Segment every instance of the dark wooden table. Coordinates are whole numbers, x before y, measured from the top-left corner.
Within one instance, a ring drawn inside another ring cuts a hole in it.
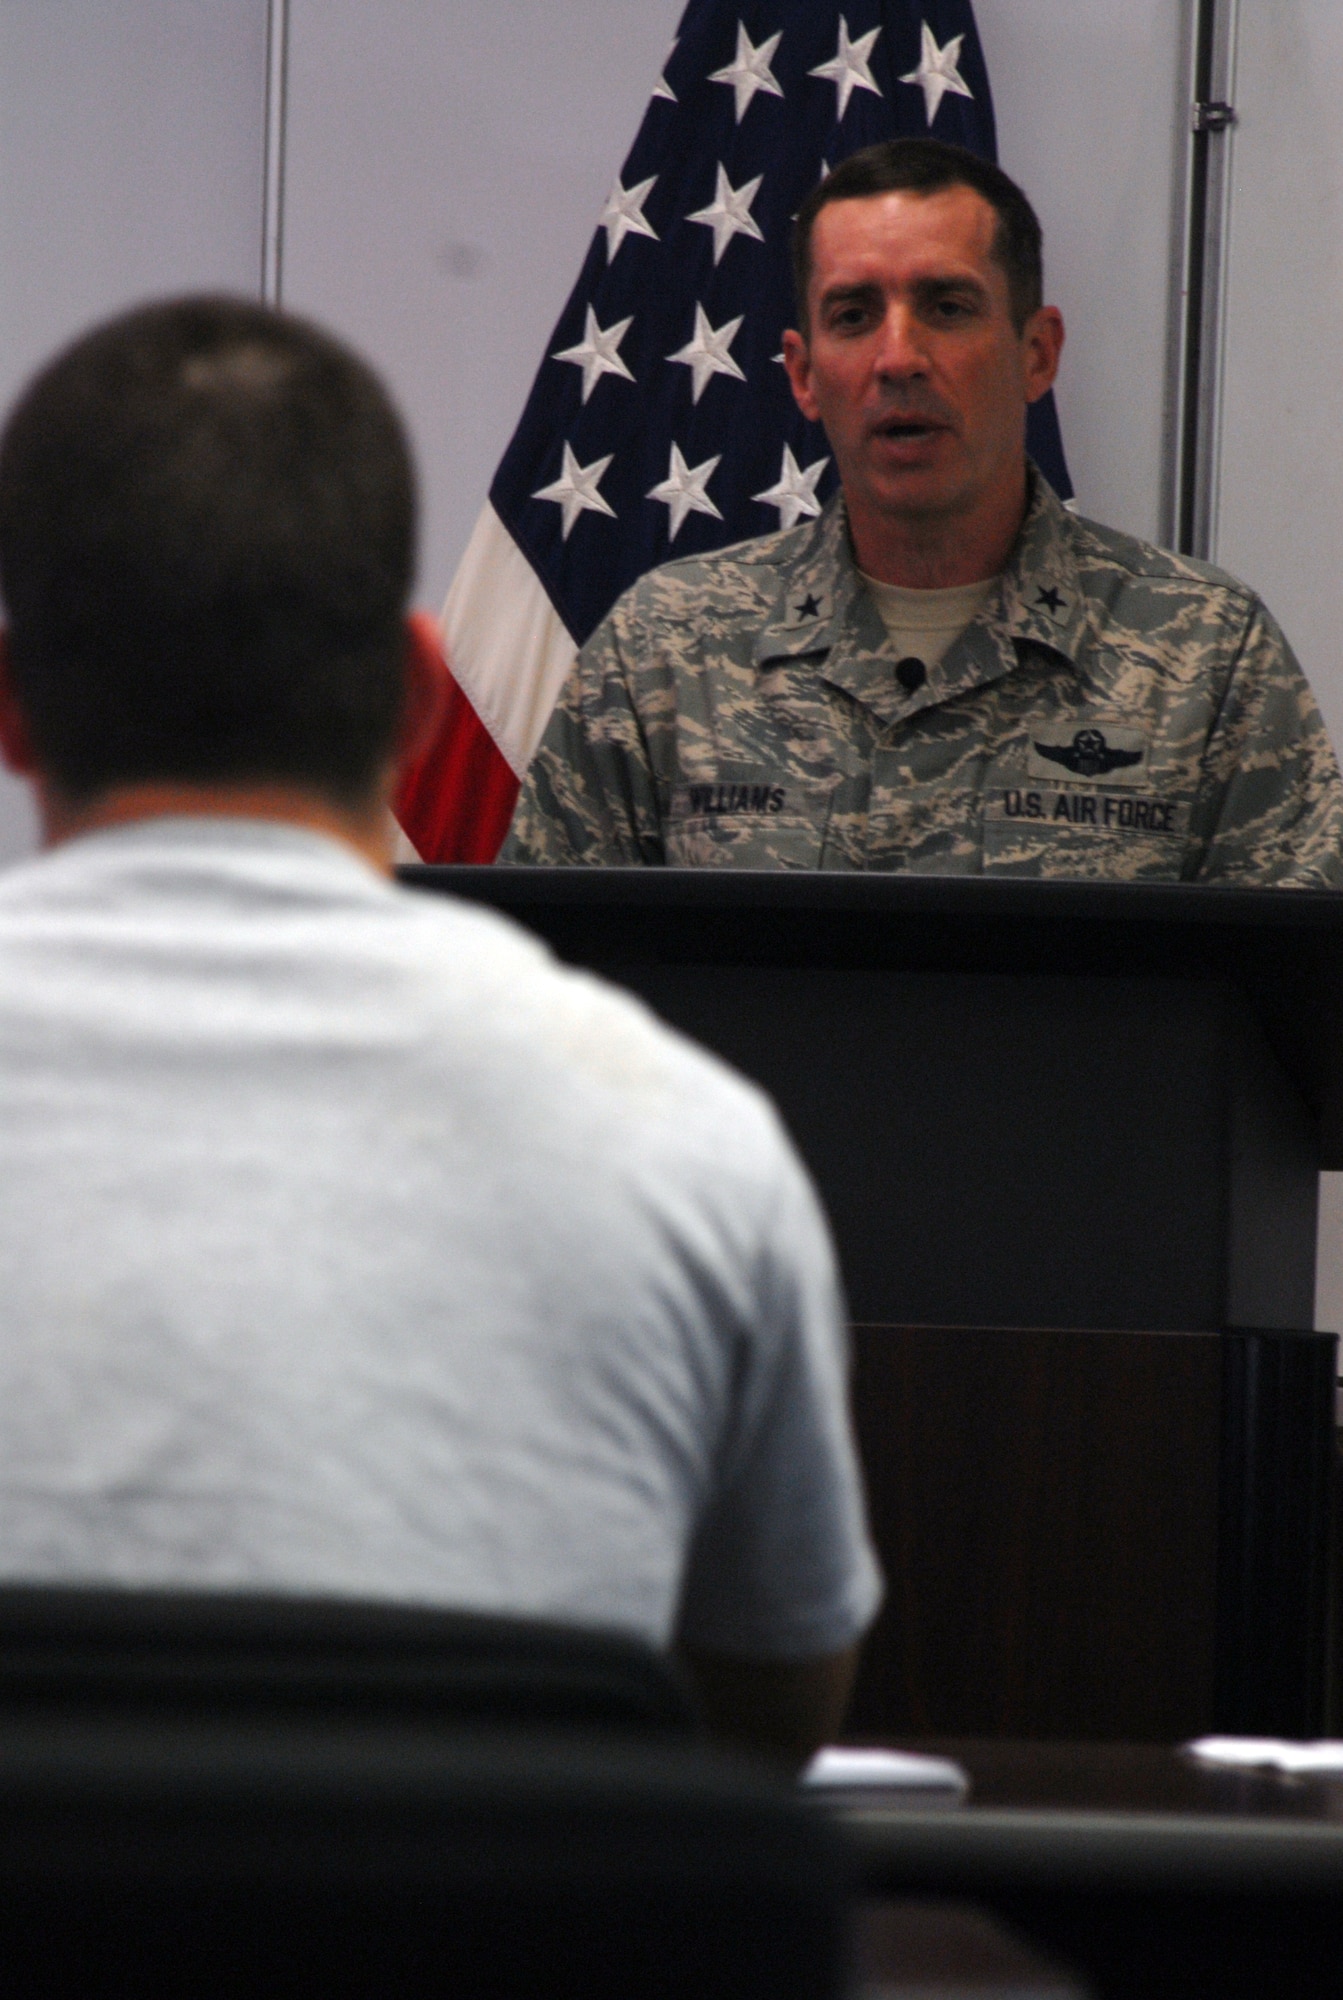
[[[952,1756],[969,1771],[973,1789],[966,1805],[911,1805],[894,1796],[853,1797],[837,1806],[861,1853],[865,1879],[874,1894],[955,1896],[975,1902],[1085,1976],[1100,2000],[1249,2000],[1249,1996],[1343,1995],[1343,1780],[1226,1772],[1198,1765],[1171,1748],[938,1740],[912,1746]]]

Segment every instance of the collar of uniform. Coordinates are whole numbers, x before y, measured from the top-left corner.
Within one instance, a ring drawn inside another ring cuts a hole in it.
[[[1085,600],[1077,572],[1071,519],[1046,479],[1028,461],[1029,503],[1023,526],[1003,576],[1001,617],[1007,640],[1042,646],[1060,655],[1074,668],[1086,625]]]
[[[950,648],[914,698],[874,707],[889,722],[1005,677],[1017,668],[1026,646],[1045,648],[1075,671],[1076,656],[1086,625],[1084,599],[1077,572],[1070,519],[1050,485],[1028,460],[1028,503],[1025,518],[997,590]]]
[[[757,635],[752,653],[757,669],[775,661],[831,651],[836,644],[855,599],[869,604],[852,559],[843,496],[837,491],[811,526],[797,551],[781,561],[782,580],[770,618]],[[880,630],[880,615],[872,607]]]
[[[835,494],[812,529],[809,540],[786,563],[786,585],[777,599],[773,616],[757,637],[754,653],[757,668],[808,655],[822,655],[818,669],[823,679],[872,711],[886,727],[945,700],[973,681],[995,678],[1013,664],[990,665],[989,670],[959,674],[951,685],[942,665],[933,670],[922,688],[908,694],[895,679],[896,650],[874,597],[864,587],[854,562],[842,492]],[[996,611],[1001,601],[996,593],[989,605]],[[963,640],[952,651],[959,655]]]
[[[1072,663],[1086,622],[1067,515],[1049,484],[1029,463],[1027,515],[999,588],[919,689],[908,695],[894,679],[895,649],[871,594],[863,588],[852,555],[842,494],[833,496],[799,553],[787,564],[786,587],[781,590],[771,619],[758,634],[754,650],[756,666],[807,655],[825,655],[820,670],[825,680],[865,705],[887,726],[1007,675],[1018,665],[1018,641],[1045,646]]]

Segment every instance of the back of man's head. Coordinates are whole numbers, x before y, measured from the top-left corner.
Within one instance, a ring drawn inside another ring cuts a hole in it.
[[[17,403],[0,442],[0,583],[10,623],[10,668],[38,766],[67,800],[81,803],[122,785],[159,781],[296,784],[348,805],[366,800],[393,749],[403,694],[404,614],[415,562],[415,480],[403,427],[379,381],[355,355],[315,327],[243,300],[192,298],[141,308],[91,331],[47,365]]]

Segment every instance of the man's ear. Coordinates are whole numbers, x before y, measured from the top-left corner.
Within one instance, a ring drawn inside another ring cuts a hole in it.
[[[1036,311],[1027,321],[1022,338],[1026,402],[1037,402],[1053,384],[1057,375],[1065,336],[1064,322],[1058,308],[1046,306]]]
[[[405,692],[396,748],[397,768],[404,771],[426,751],[441,723],[448,701],[451,684],[441,630],[436,620],[425,611],[413,611],[405,620]]]
[[[804,335],[792,328],[783,332],[783,360],[795,400],[804,415],[811,421],[819,421],[820,413],[812,390],[809,347]]]
[[[36,768],[27,721],[13,682],[11,655],[8,630],[0,626],[0,758],[8,769],[20,776],[30,776]]]

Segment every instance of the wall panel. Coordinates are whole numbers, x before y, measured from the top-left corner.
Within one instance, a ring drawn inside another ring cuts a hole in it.
[[[0,7],[0,404],[7,405],[25,378],[56,346],[99,317],[144,296],[201,287],[256,292],[259,278],[267,0],[2,0]],[[0,772],[0,861],[29,850],[36,836],[27,789]]]
[[[1157,538],[1161,511],[1172,243],[1182,177],[1181,140],[1185,0],[974,0],[995,100],[1001,164],[1025,187],[1041,217],[1045,235],[1047,293],[1063,310],[1069,334],[1057,393],[1066,447],[1081,511],[1138,535]]]
[[[578,268],[607,192],[631,142],[675,28],[681,0],[587,0],[558,7],[548,0],[381,0],[291,0],[284,285],[286,302],[331,322],[378,362],[411,421],[424,482],[423,595],[435,606],[442,599]]]
[[[1343,745],[1343,151],[1338,107],[1343,100],[1343,11],[1334,0],[1240,0],[1234,94],[1238,118],[1233,138],[1220,471],[1215,559],[1258,589],[1286,631],[1308,674],[1336,746]],[[1317,1324],[1343,1327],[1343,1175],[1323,1176]]]

